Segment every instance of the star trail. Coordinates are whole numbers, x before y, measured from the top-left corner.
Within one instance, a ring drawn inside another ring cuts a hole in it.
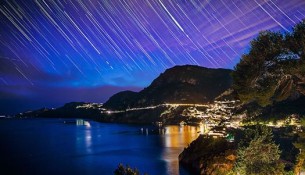
[[[222,67],[232,69],[249,47],[249,41],[257,36],[260,31],[267,30],[279,30],[286,33],[297,23],[305,18],[305,0],[229,0],[88,0],[84,1],[80,0],[1,0],[0,5],[0,102],[1,112],[6,113],[44,106],[57,106],[70,101],[82,101],[103,102],[115,92],[128,89],[137,91],[146,86],[165,69],[178,65],[191,64],[214,68]]]

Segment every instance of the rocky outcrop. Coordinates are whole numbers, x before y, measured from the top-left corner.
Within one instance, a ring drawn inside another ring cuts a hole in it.
[[[275,97],[276,101],[281,101],[289,99],[291,100],[295,100],[299,98],[300,96],[304,96],[305,94],[305,77],[304,77],[300,75],[284,75],[280,80],[274,94],[274,99]]]
[[[227,142],[225,138],[208,138],[202,135],[195,140],[191,143],[189,147],[185,148],[183,152],[179,156],[179,161],[180,165],[192,172],[192,174],[201,174],[203,175],[208,174],[212,175],[221,174],[226,174],[231,171],[234,166],[236,159],[236,152],[234,148],[234,144]]]

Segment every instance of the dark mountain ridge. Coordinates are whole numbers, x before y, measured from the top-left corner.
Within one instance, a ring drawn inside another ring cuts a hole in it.
[[[207,68],[198,66],[190,65],[186,65],[182,66],[176,66],[167,70],[159,75],[150,85],[138,93],[129,91],[124,91],[116,94],[109,98],[109,100],[103,106],[110,109],[123,109],[135,107],[139,107],[155,105],[166,103],[204,103],[211,102],[224,91],[231,87],[232,81],[231,75],[232,70],[218,68],[220,69]]]

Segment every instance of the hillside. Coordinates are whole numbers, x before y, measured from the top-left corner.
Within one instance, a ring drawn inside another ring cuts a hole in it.
[[[124,109],[128,108],[156,105],[164,103],[204,103],[211,102],[218,96],[226,90],[231,87],[232,79],[230,75],[232,71],[227,69],[214,69],[201,67],[199,66],[186,65],[184,66],[176,66],[172,68],[168,69],[163,73],[158,76],[149,86],[145,88],[141,91],[137,93],[128,91],[118,93],[112,96],[103,106],[110,109]]]
[[[40,110],[29,111],[22,113],[17,114],[16,117],[20,117],[21,118],[26,117],[30,117],[30,118],[34,117],[49,118],[79,118],[96,119],[99,115],[100,117],[100,106],[97,104],[92,104],[81,102],[69,102],[71,103],[66,103],[64,106],[57,108],[50,109],[46,108],[38,109]],[[88,106],[88,105],[92,106],[89,108],[85,108],[79,106]]]

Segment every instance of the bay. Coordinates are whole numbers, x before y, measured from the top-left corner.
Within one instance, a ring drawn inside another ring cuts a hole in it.
[[[167,126],[162,130],[152,132],[153,127],[144,125],[136,125],[105,123],[75,119],[0,119],[0,163],[1,171],[10,174],[90,174],[95,175],[112,174],[119,163],[127,164],[138,169],[142,174],[147,173],[151,175],[161,175],[174,174],[187,175],[188,173],[183,168],[179,167],[178,156],[186,146],[196,139],[201,131],[199,127],[191,126]]]

